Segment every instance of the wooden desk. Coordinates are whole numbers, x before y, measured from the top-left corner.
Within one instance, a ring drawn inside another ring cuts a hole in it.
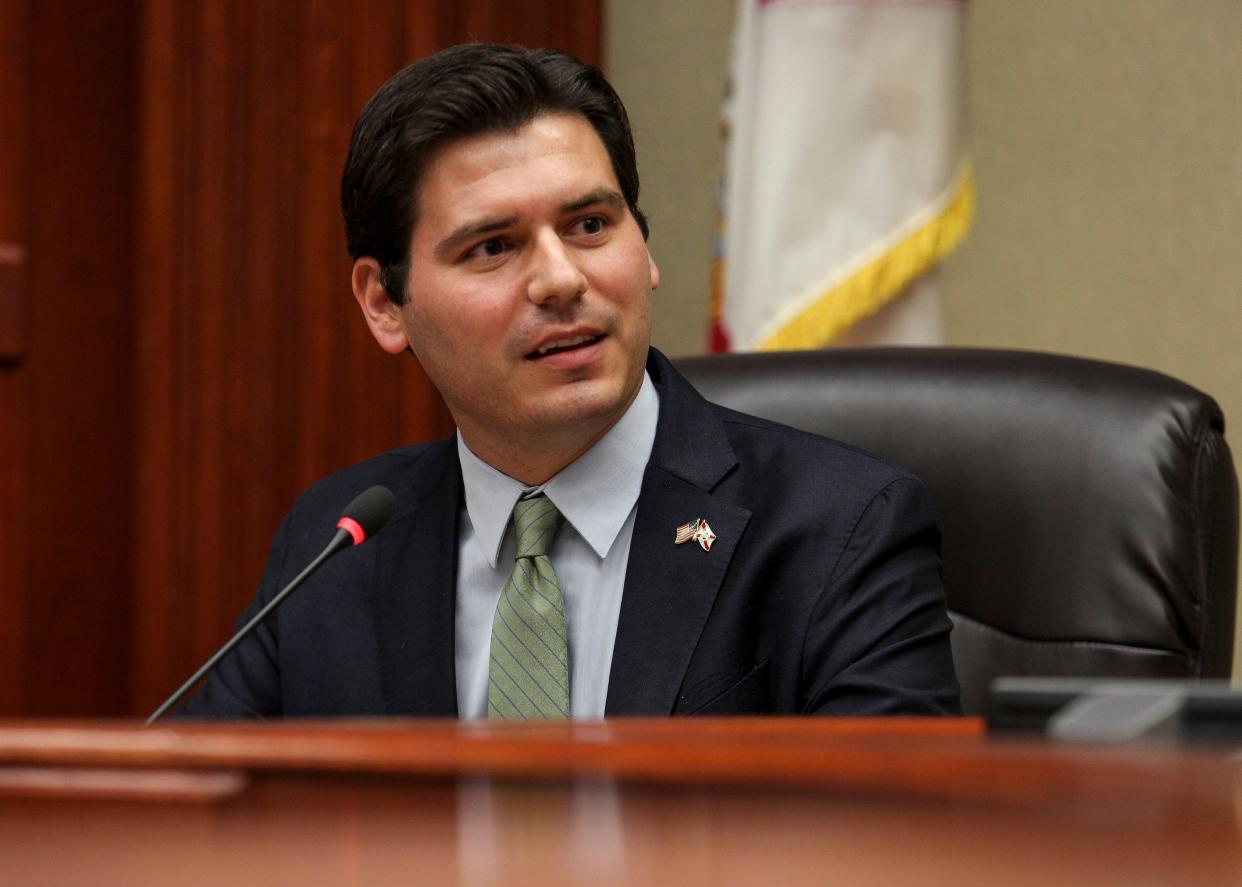
[[[1026,884],[1242,884],[1242,767],[1227,749],[1083,747],[986,739],[978,720],[769,720],[642,720],[584,724],[495,725],[412,721],[167,726],[147,730],[128,724],[0,722],[0,883],[7,884],[589,885]]]

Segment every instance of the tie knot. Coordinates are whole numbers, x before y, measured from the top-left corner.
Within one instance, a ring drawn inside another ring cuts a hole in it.
[[[516,558],[536,557],[546,555],[563,519],[557,508],[543,493],[533,498],[519,500],[514,507],[513,514],[516,542]]]

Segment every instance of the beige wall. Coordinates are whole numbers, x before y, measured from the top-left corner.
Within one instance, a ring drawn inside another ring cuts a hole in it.
[[[947,263],[942,277],[948,343],[1029,348],[1085,355],[1147,366],[1175,375],[1216,395],[1229,419],[1236,463],[1242,449],[1242,183],[1242,2],[1232,0],[973,0],[969,3],[967,109],[979,191],[976,223],[968,243]],[[607,9],[607,64],[636,124],[647,206],[654,217],[653,248],[666,276],[657,303],[655,342],[674,354],[702,350],[715,178],[719,165],[717,118],[727,54],[731,0],[695,0],[670,4],[647,0],[612,0]]]
[[[650,245],[663,279],[654,302],[654,345],[673,355],[701,353],[706,342],[708,289],[715,214],[715,187],[719,178],[722,151],[719,120],[724,90],[732,12],[732,0],[605,0],[605,65],[611,81],[627,105],[635,132],[642,184],[640,202],[652,226]]]

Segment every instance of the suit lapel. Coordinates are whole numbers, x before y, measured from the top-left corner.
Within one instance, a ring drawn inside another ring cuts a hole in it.
[[[388,714],[432,716],[457,715],[454,651],[455,590],[460,507],[462,498],[461,476],[453,444],[427,455],[428,464],[417,465],[413,473],[416,479],[407,492],[398,492],[398,502],[407,497],[411,507],[374,540],[388,536],[377,557],[376,625],[385,706]]]
[[[721,423],[707,403],[685,382],[659,353],[653,350],[648,369],[660,393],[660,425],[640,494],[611,669],[606,707],[607,716],[672,713],[686,672],[736,548],[752,513],[711,493],[737,462]],[[676,527],[698,518],[705,519],[717,537],[708,552],[694,541],[675,546]]]
[[[738,542],[751,515],[748,510],[715,500],[711,495],[659,469],[649,468],[643,486],[631,548],[609,683],[606,711],[608,716],[671,713],[688,666]],[[707,552],[695,541],[674,545],[676,527],[697,518],[705,518],[718,537]]]

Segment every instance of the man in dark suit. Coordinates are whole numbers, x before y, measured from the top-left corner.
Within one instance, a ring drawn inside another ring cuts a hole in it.
[[[459,428],[456,437],[385,454],[323,480],[300,498],[278,533],[253,611],[272,597],[322,547],[346,501],[378,482],[396,493],[398,512],[374,540],[338,555],[219,667],[186,713],[208,716],[423,715],[505,718],[702,713],[952,713],[958,705],[931,507],[921,482],[900,469],[850,447],[707,404],[650,344],[650,294],[659,282],[638,203],[638,176],[625,108],[598,71],[560,53],[471,44],[444,51],[398,72],[369,102],[356,124],[341,187],[356,297],[374,338],[388,352],[413,351],[444,398]]]

